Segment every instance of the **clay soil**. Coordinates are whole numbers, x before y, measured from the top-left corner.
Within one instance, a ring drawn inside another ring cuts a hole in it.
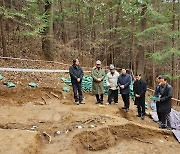
[[[158,129],[158,125],[147,115],[144,121],[136,116],[136,108],[131,100],[130,112],[128,113],[121,109],[123,103],[120,96],[118,105],[113,104],[108,106],[95,104],[95,97],[88,93],[84,93],[84,100],[86,104],[77,106],[73,103],[72,90],[70,87],[70,93],[62,92],[62,88],[66,85],[60,81],[59,76],[67,76],[67,74],[45,74],[37,73],[33,74],[29,73],[13,73],[3,72],[1,73],[4,77],[0,84],[0,149],[0,153],[5,154],[10,154],[14,153],[21,154],[115,154],[142,154],[157,153],[178,154],[180,150],[180,146],[171,131]],[[7,88],[3,83],[10,80],[16,84],[16,88]],[[28,82],[34,82],[38,83],[38,88],[32,88],[28,87]],[[107,95],[104,100],[107,101]],[[147,110],[148,115],[149,110]]]

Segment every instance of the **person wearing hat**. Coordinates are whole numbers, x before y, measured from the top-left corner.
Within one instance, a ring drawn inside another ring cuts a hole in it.
[[[133,87],[135,98],[135,105],[137,105],[138,113],[137,117],[138,116],[139,118],[140,116],[143,121],[145,117],[145,97],[147,86],[147,85],[146,81],[141,78],[141,74],[137,74],[135,75],[136,81],[134,83]]]
[[[104,88],[103,80],[105,77],[105,72],[101,65],[101,61],[99,60],[96,61],[96,66],[92,69],[91,74],[91,75],[93,79],[92,86],[92,90],[93,94],[95,94],[97,102],[97,104],[103,104],[103,100]]]
[[[84,73],[82,68],[79,64],[79,60],[77,59],[73,59],[73,64],[71,67],[70,65],[69,72],[71,79],[71,81],[73,89],[74,97],[75,104],[79,105],[80,104],[84,104],[83,100],[82,87],[81,82],[82,84],[82,80]]]
[[[124,103],[124,107],[121,108],[126,110],[127,113],[129,111],[130,101],[129,99],[131,98],[129,98],[130,92],[131,76],[130,75],[126,73],[126,69],[122,69],[121,72],[121,74],[118,78],[118,85],[120,88],[120,92]]]
[[[108,98],[107,105],[110,105],[112,101],[113,98],[114,100],[114,102],[117,106],[118,102],[118,86],[117,82],[119,75],[119,74],[115,69],[114,65],[111,64],[110,67],[110,72],[107,73],[107,77],[106,81],[107,85],[109,88],[108,94]]]
[[[166,129],[171,129],[170,119],[171,105],[172,91],[173,91],[171,86],[167,83],[167,77],[163,76],[160,79],[160,84],[157,90],[156,91],[156,95],[157,93],[160,99],[160,101],[157,101],[159,106],[158,108],[159,108],[158,110],[160,118],[159,128],[164,128],[162,129],[168,128]]]

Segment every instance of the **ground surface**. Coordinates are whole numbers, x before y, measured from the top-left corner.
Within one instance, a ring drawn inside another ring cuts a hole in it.
[[[38,74],[15,74],[6,72],[2,74],[5,78],[0,83],[0,135],[0,153],[5,154],[10,154],[14,153],[21,154],[98,154],[130,154],[140,154],[159,153],[178,154],[180,150],[180,146],[170,131],[158,129],[158,125],[155,123],[147,116],[144,121],[136,117],[136,109],[132,101],[129,113],[124,112],[121,108],[123,105],[121,98],[119,96],[119,105],[115,105],[113,104],[109,106],[95,104],[95,97],[88,93],[84,94],[85,98],[85,105],[74,105],[73,101],[72,92],[68,93],[62,92],[62,87],[66,86],[59,79],[59,74],[54,75]],[[16,84],[16,88],[8,88],[2,83],[7,81],[12,81]],[[39,84],[38,88],[31,88],[27,86],[28,82],[35,82]],[[107,95],[104,99],[107,100]]]
[[[88,153],[93,154],[130,153],[161,153],[165,150],[168,153],[179,153],[180,148],[179,144],[173,136],[171,132],[157,129],[157,125],[148,117],[143,121],[135,116],[136,111],[132,104],[131,109],[129,113],[124,112],[121,108],[122,104],[121,98],[119,101],[119,105],[104,106],[94,105],[95,100],[94,97],[89,94],[85,94],[85,105],[81,105],[77,106],[73,104],[72,97],[70,93],[62,93],[57,90],[51,89],[31,89],[27,88],[26,90],[13,92],[5,97],[10,97],[12,99],[10,105],[4,103],[0,108],[0,115],[1,119],[0,124],[1,129],[0,142],[0,153],[10,153],[15,150],[18,153],[32,153],[53,154],[60,153],[65,154]],[[26,101],[19,101],[22,96],[28,100]],[[78,126],[82,126],[82,128],[78,130]],[[33,96],[28,98],[27,95]],[[42,132],[46,132],[44,136]],[[60,131],[60,134],[55,132]],[[17,102],[14,105],[13,102]]]

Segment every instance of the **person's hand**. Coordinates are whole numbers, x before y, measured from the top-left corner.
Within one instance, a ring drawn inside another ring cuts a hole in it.
[[[135,94],[135,96],[139,98],[140,96],[141,95]]]
[[[80,82],[81,79],[79,78],[78,77],[77,82]]]
[[[112,88],[109,84],[108,88]]]
[[[123,89],[124,89],[124,85],[121,85],[120,88]]]

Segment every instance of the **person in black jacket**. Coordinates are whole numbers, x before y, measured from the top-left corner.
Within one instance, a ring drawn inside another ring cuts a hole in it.
[[[118,85],[120,88],[120,92],[124,103],[124,107],[121,108],[124,109],[125,109],[127,113],[129,111],[130,101],[129,99],[130,91],[131,78],[129,74],[127,74],[125,69],[123,69],[121,70],[121,74],[118,78],[118,82],[117,80]]]
[[[141,117],[142,120],[144,120],[145,114],[145,95],[147,87],[146,81],[142,80],[141,78],[141,74],[137,74],[136,77],[136,81],[135,81],[133,86],[135,98],[135,105],[137,105],[138,111],[138,115],[136,116]]]
[[[83,100],[82,89],[82,85],[81,87],[82,80],[84,73],[82,68],[79,64],[79,60],[78,59],[74,59],[73,61],[73,65],[71,67],[70,65],[69,72],[71,78],[72,88],[73,86],[74,98],[75,102],[77,105],[82,104],[84,104]]]
[[[170,121],[170,117],[169,116],[171,115],[169,115],[171,111],[171,104],[172,92],[172,88],[167,82],[167,78],[163,76],[160,80],[160,85],[156,91],[156,95],[159,94],[160,100],[158,103],[159,107],[160,122],[159,125],[160,128],[164,128],[171,129]]]
[[[159,95],[158,90],[160,85],[161,85],[160,81],[161,83],[162,75],[157,75],[156,78],[156,85],[157,83],[154,94],[155,97],[159,97]],[[159,102],[156,101],[156,110],[158,117],[159,120],[158,123],[161,123],[161,118],[159,110]]]

